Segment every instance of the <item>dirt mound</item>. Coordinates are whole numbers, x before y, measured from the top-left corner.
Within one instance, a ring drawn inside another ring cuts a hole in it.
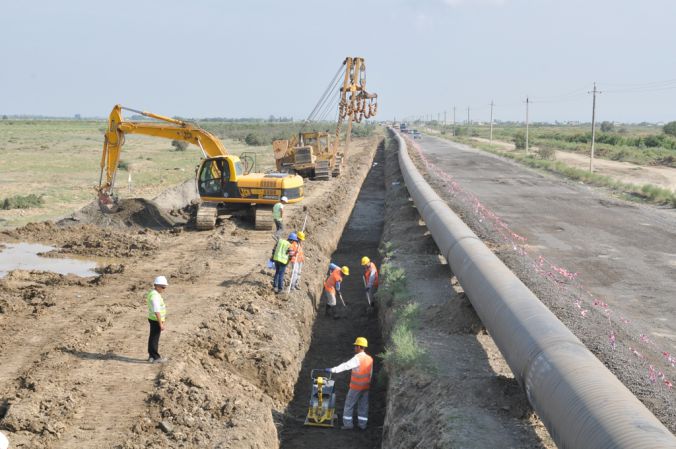
[[[63,227],[74,224],[92,224],[100,227],[124,229],[129,228],[146,228],[156,230],[168,229],[185,224],[185,220],[176,213],[172,214],[153,201],[141,198],[121,199],[118,204],[119,209],[113,213],[103,213],[95,200],[70,216],[56,222]]]
[[[132,233],[114,229],[105,229],[92,224],[82,224],[64,227],[50,222],[31,223],[23,227],[12,230],[4,231],[0,234],[16,241],[39,242],[47,243],[60,247],[55,252],[63,254],[104,257],[134,257],[151,255],[158,249],[159,243],[158,237],[154,232],[141,229]]]

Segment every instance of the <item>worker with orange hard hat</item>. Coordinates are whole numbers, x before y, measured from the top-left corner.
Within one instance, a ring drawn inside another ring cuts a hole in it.
[[[357,422],[359,429],[364,430],[367,428],[368,418],[368,398],[373,369],[373,358],[364,351],[368,346],[367,338],[361,337],[357,337],[353,345],[355,354],[350,360],[335,367],[324,369],[328,373],[339,373],[344,371],[351,370],[351,374],[348,393],[345,400],[343,415],[343,430],[350,430],[354,428],[353,417],[355,406],[357,406]]]

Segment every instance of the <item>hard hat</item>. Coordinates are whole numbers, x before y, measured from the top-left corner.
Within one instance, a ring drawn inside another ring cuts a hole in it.
[[[305,239],[305,233],[302,231],[298,231],[297,234],[298,239],[302,241],[306,240]]]
[[[361,258],[361,264],[362,266],[367,265],[370,263],[370,259],[366,256],[365,256]]]
[[[346,275],[347,275],[351,274],[349,272],[349,267],[345,266],[344,266],[342,267],[341,268],[341,272]]]
[[[298,238],[296,233],[295,232],[291,232],[288,237],[288,240],[297,241],[298,241]]]
[[[156,285],[164,286],[168,286],[168,284],[167,280],[165,276],[157,276],[154,281],[153,284]]]
[[[8,440],[4,434],[0,432],[0,449],[8,449],[9,445],[9,441]]]
[[[357,337],[354,343],[354,346],[359,346],[364,348],[368,347],[368,343],[366,338],[362,337]]]
[[[288,202],[288,198],[286,196],[282,196],[280,199],[280,201],[285,203]]]

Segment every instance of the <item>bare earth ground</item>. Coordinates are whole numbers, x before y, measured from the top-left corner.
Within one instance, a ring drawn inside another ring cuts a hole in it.
[[[543,174],[491,154],[435,137],[425,137],[415,142],[432,168],[428,170],[423,160],[417,157],[417,162],[437,191],[537,295],[673,433],[676,429],[676,396],[672,387],[676,374],[673,355],[676,350],[676,330],[674,326],[676,281],[676,210],[635,204],[610,198],[603,190],[595,189],[548,174]],[[443,178],[430,173],[434,166],[447,175]]]
[[[676,169],[671,167],[651,166],[639,165],[631,163],[595,158],[594,163],[594,172],[603,175],[616,179],[625,183],[640,185],[651,184],[676,191]],[[589,170],[589,157],[581,154],[562,151],[555,151],[555,159],[559,161],[563,162],[572,167]],[[504,151],[513,151],[515,148],[514,144],[506,142],[493,140],[493,144],[498,146]],[[489,139],[481,138],[471,138],[475,141],[485,143],[490,143]]]
[[[554,444],[542,423],[533,413],[524,394],[497,348],[483,326],[446,263],[440,260],[437,247],[410,199],[398,166],[396,143],[387,150],[385,180],[387,189],[383,246],[390,246],[387,262],[406,271],[407,288],[411,304],[417,305],[420,311],[417,321],[416,334],[419,343],[427,354],[425,366],[418,366],[389,373],[386,425],[383,434],[383,447],[390,449],[421,448],[555,448]],[[379,293],[378,302],[385,331],[390,333],[394,314],[392,299],[384,291]]]
[[[180,227],[154,231],[134,221],[122,220],[103,227],[97,217],[62,226],[42,222],[0,233],[0,243],[24,241],[47,243],[64,249],[62,253],[105,258],[111,262],[102,269],[102,276],[87,279],[39,272],[15,271],[0,281],[0,413],[0,427],[16,448],[130,448],[175,447],[270,448],[278,446],[278,431],[283,425],[284,409],[293,396],[295,382],[303,354],[307,348],[324,271],[350,212],[351,206],[369,167],[377,141],[372,139],[354,144],[347,174],[328,183],[309,182],[305,202],[288,207],[288,227],[298,226],[308,212],[307,266],[302,280],[303,290],[286,297],[272,294],[270,273],[261,271],[274,243],[269,233],[252,231],[250,225],[232,219],[210,232],[196,232]],[[144,296],[154,275],[165,274],[171,283],[165,295],[169,312],[167,331],[161,337],[160,352],[171,359],[164,366],[146,363],[147,320]]]

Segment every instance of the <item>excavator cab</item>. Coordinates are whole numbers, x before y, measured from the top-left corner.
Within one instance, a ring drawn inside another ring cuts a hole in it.
[[[237,198],[241,196],[237,181],[239,177],[244,176],[244,170],[240,160],[235,160],[231,157],[206,158],[201,164],[198,175],[198,193],[202,197]]]

